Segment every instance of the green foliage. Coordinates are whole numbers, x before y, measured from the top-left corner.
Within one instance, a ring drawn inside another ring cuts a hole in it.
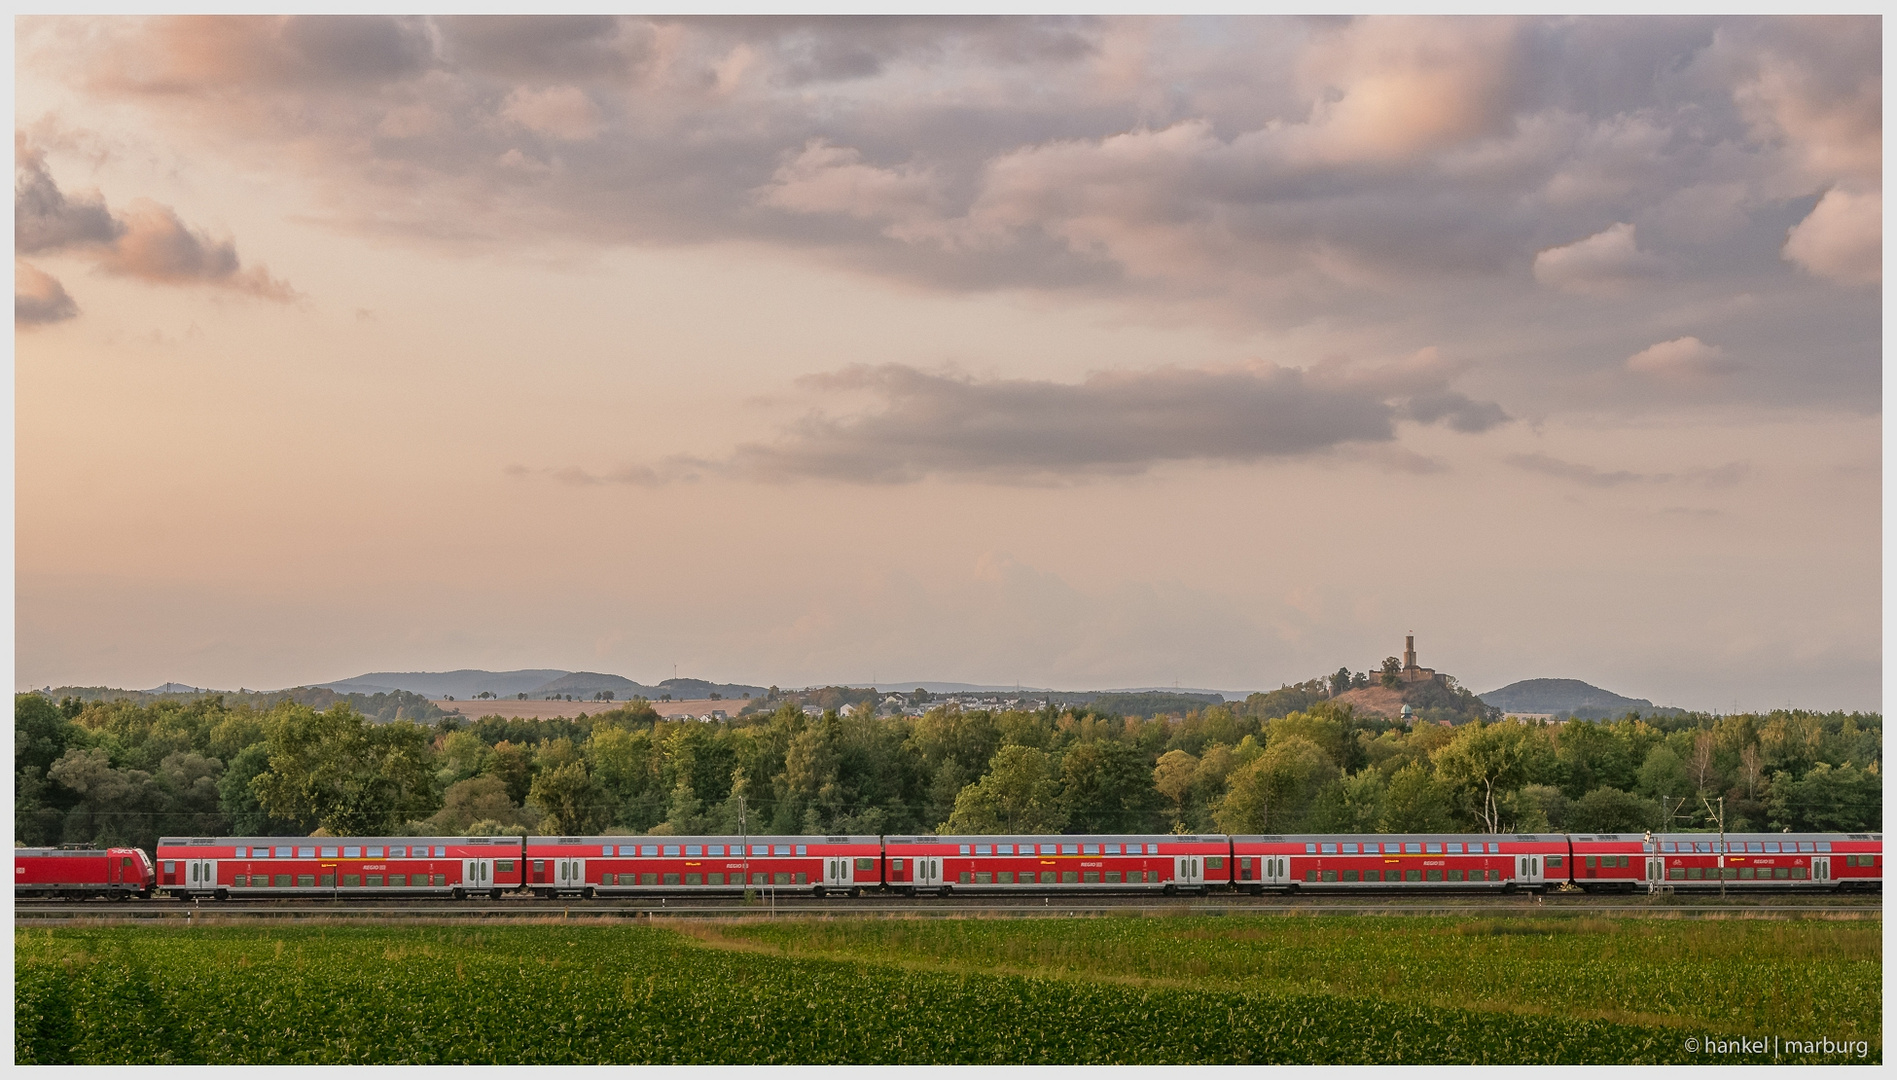
[[[954,1063],[1591,1063],[1707,1061],[1684,1050],[1684,1035],[1821,1031],[1870,1043],[1869,1063],[1881,1062],[1881,974],[1877,923],[1638,920],[1227,917],[1223,918],[778,922],[690,928],[698,936],[633,926],[151,928],[15,930],[16,1060],[22,1063],[323,1064]]]
[[[376,726],[342,703],[321,714],[302,705],[290,705],[273,714],[266,736],[270,768],[249,782],[260,806],[273,817],[299,823],[306,831],[321,827],[332,835],[375,836],[397,834],[405,821],[432,810],[435,800],[427,751],[428,740],[422,728],[405,721]]]
[[[1573,804],[1568,813],[1568,827],[1575,831],[1589,833],[1640,832],[1660,826],[1660,810],[1656,803],[1631,793],[1608,787],[1600,787],[1588,792]]]
[[[1060,800],[1060,786],[1055,778],[1054,765],[1047,754],[1031,747],[1007,746],[997,752],[986,775],[958,795],[952,814],[939,831],[952,834],[1007,833],[1059,833],[1068,815]]]

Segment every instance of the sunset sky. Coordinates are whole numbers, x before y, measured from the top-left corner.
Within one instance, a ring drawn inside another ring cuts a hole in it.
[[[1171,684],[1245,691],[1376,664],[1415,633],[1421,660],[1480,692],[1531,676],[1571,678],[1691,708],[1880,707],[1881,26],[1877,19],[646,19],[25,18],[16,23],[16,685],[286,687],[381,670],[546,667],[784,685],[929,679],[1086,689]]]

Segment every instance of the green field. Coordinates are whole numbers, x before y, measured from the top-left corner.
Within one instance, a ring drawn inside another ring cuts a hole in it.
[[[390,1063],[941,1062],[1769,1062],[1772,1058],[1693,1053],[1687,1038],[1754,1036],[1867,1042],[1869,1057],[1818,1054],[1818,1060],[1881,1061],[1879,920],[1274,917],[1169,917],[1023,920],[842,920],[615,925],[113,928],[16,930],[16,1059],[22,1062],[386,1062]]]

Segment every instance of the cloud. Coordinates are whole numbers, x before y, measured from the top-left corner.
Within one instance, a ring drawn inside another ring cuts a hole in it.
[[[62,192],[45,166],[43,155],[16,132],[16,254],[76,249],[94,256],[100,270],[162,284],[208,284],[278,301],[293,300],[296,294],[288,284],[272,277],[263,266],[243,268],[232,240],[217,240],[185,224],[173,210],[148,199],[134,199],[123,215],[110,212],[102,198],[72,200]],[[16,294],[16,323],[22,309]],[[45,279],[64,296],[56,281]],[[55,305],[46,311],[68,310]]]
[[[1616,223],[1599,233],[1569,244],[1540,251],[1533,262],[1534,277],[1541,283],[1570,292],[1611,295],[1621,293],[1637,283],[1661,276],[1668,268],[1666,261],[1638,249],[1633,223]]]
[[[1707,488],[1729,487],[1742,481],[1751,475],[1752,469],[1748,463],[1734,462],[1715,467],[1690,469],[1683,473],[1645,473],[1625,470],[1605,471],[1588,465],[1566,461],[1541,453],[1511,455],[1506,459],[1509,464],[1520,469],[1596,488],[1613,488],[1629,485],[1683,482]]]
[[[557,86],[540,89],[519,88],[512,92],[502,110],[502,115],[532,132],[567,141],[582,141],[597,138],[603,126],[603,117],[582,88],[574,86]]]
[[[1628,357],[1624,366],[1631,372],[1678,381],[1698,380],[1726,374],[1738,369],[1739,365],[1727,358],[1722,347],[1708,344],[1693,336],[1686,336],[1652,345]]]
[[[1807,217],[1789,231],[1783,250],[1784,257],[1813,275],[1848,285],[1874,285],[1881,281],[1881,193],[1874,191],[1854,193],[1837,187],[1827,191]]]
[[[1102,372],[1073,383],[1023,379],[981,379],[918,370],[904,365],[856,366],[802,380],[807,389],[834,395],[868,395],[876,405],[841,417],[818,412],[788,426],[776,441],[745,444],[722,462],[680,457],[603,476],[555,471],[568,482],[655,484],[710,472],[766,482],[815,479],[872,484],[910,483],[935,475],[1004,483],[1065,482],[1099,476],[1131,476],[1171,462],[1247,463],[1327,452],[1350,445],[1392,443],[1398,421],[1443,422],[1461,431],[1483,431],[1506,418],[1499,407],[1444,390],[1440,373],[1414,394],[1415,372],[1398,366],[1341,372],[1336,364],[1319,373],[1255,362],[1245,366]],[[1377,460],[1386,467],[1415,472],[1435,471],[1439,464],[1417,455],[1385,454]]]
[[[78,314],[77,306],[57,279],[16,258],[15,275],[16,327],[31,327],[70,319]]]
[[[23,133],[16,132],[16,190],[15,235],[17,253],[29,254],[78,246],[111,244],[120,234],[124,227],[114,219],[99,196],[79,199],[70,198],[60,190],[47,168],[42,153],[27,142]]]
[[[861,219],[888,221],[887,234],[904,240],[941,236],[942,200],[937,179],[926,170],[912,167],[887,168],[866,164],[858,150],[831,145],[820,139],[812,139],[795,156],[789,154],[773,174],[771,182],[757,190],[758,201],[764,205],[806,214],[842,214]]]

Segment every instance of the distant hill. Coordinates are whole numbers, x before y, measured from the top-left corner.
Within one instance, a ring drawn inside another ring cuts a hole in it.
[[[1650,700],[1625,697],[1579,680],[1569,679],[1528,679],[1479,695],[1483,702],[1511,713],[1550,714],[1557,716],[1590,719],[1603,719],[1617,717],[1634,710],[1650,715],[1672,714],[1681,710],[1655,706]]]
[[[347,679],[317,685],[343,693],[370,694],[400,690],[432,698],[448,697],[471,698],[483,692],[510,697],[521,692],[527,692],[570,673],[557,669],[533,669],[499,672],[469,669],[446,672],[374,672]]]
[[[599,691],[612,691],[617,699],[624,700],[636,697],[656,698],[659,694],[654,689],[617,675],[593,672],[566,673],[525,691],[530,699],[545,697],[551,695],[569,695],[591,697]]]

